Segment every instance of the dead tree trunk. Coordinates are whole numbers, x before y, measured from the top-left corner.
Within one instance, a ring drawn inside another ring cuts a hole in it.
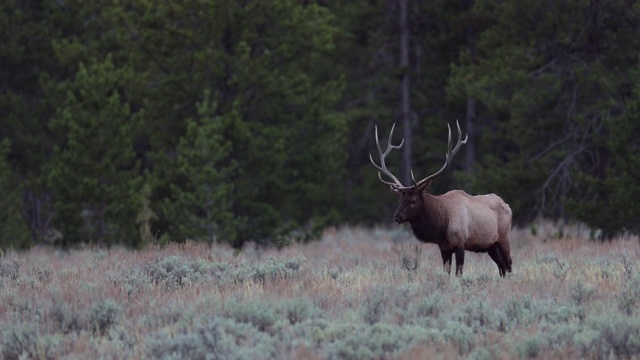
[[[465,121],[466,125],[466,131],[468,135],[468,141],[466,145],[466,152],[464,170],[468,173],[472,173],[476,159],[476,133],[477,105],[477,100],[474,98],[467,98],[467,102],[466,117]],[[473,22],[470,22],[466,28],[466,35],[468,48],[471,60],[474,61],[475,55],[475,50],[476,36]],[[472,9],[474,1],[470,0],[467,3],[468,10]]]
[[[402,156],[402,182],[408,184],[412,182],[411,171],[412,146],[411,125],[410,94],[409,61],[409,31],[407,17],[407,0],[399,0],[399,19],[400,41],[400,59],[401,81],[400,89],[401,105],[401,121],[403,128],[403,135],[405,143]]]
[[[471,172],[473,169],[475,161],[475,133],[476,109],[477,103],[476,99],[469,98],[467,99],[466,122],[466,132],[468,135],[468,141],[466,145],[465,168],[465,172]]]

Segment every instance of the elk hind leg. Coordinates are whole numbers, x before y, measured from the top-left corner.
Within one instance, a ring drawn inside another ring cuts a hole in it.
[[[456,266],[456,276],[462,276],[463,273],[464,255],[465,250],[464,247],[460,247],[455,250]]]
[[[498,242],[496,245],[499,254],[503,260],[504,267],[506,271],[507,272],[511,273],[512,271],[512,260],[510,254],[510,250],[508,245],[506,246],[502,243]]]
[[[497,265],[499,269],[499,273],[501,277],[505,277],[507,267],[506,267],[504,259],[501,253],[501,249],[499,247],[497,243],[493,245],[492,245],[487,252],[491,258]]]

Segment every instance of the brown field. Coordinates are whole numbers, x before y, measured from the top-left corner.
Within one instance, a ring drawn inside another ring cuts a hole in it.
[[[403,226],[390,229],[341,228],[327,230],[320,241],[278,249],[261,249],[251,245],[238,254],[228,247],[188,242],[134,252],[120,248],[63,251],[42,247],[24,253],[8,252],[0,259],[0,356],[4,359],[99,359],[441,359],[462,358],[487,359],[540,358],[640,358],[640,245],[637,236],[628,236],[606,243],[592,241],[576,227],[564,229],[561,239],[555,226],[541,223],[532,228],[512,230],[513,273],[500,280],[497,267],[486,254],[466,253],[464,275],[458,278],[444,274],[436,245],[420,245]]]

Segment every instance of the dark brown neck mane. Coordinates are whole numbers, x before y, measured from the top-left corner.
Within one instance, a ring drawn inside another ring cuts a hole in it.
[[[422,196],[424,204],[424,212],[415,219],[410,221],[413,232],[417,239],[423,242],[437,244],[446,240],[446,227],[447,221],[445,212],[442,207],[437,196],[426,193]]]

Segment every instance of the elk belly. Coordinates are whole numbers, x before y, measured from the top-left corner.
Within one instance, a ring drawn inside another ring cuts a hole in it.
[[[498,239],[497,234],[486,234],[480,237],[474,236],[469,237],[469,238],[465,244],[465,250],[475,252],[485,252],[489,250],[493,245],[497,243]]]
[[[465,250],[468,251],[479,253],[483,253],[488,251],[494,244],[488,245],[485,243],[481,243],[481,244],[470,242],[472,243],[468,242],[465,245]]]

